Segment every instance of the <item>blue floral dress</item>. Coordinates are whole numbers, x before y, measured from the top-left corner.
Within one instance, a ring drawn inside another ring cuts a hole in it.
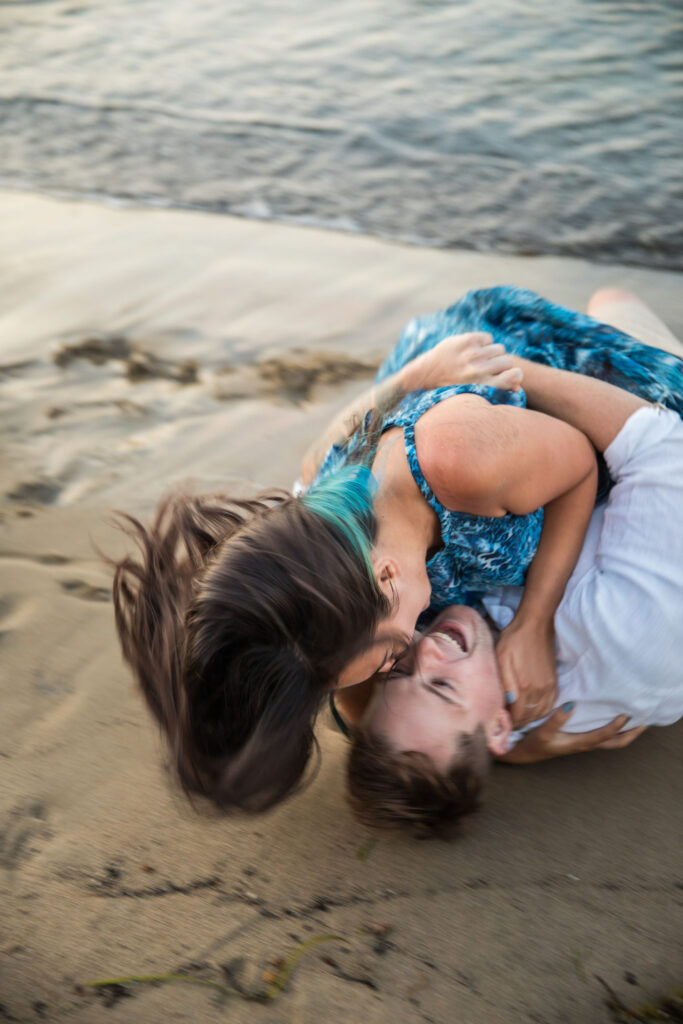
[[[683,360],[642,343],[587,316],[553,304],[528,291],[508,286],[470,292],[447,310],[418,317],[407,324],[397,344],[377,373],[377,384],[449,335],[472,331],[487,331],[511,353],[545,364],[606,380],[653,402],[658,402],[683,414]],[[543,508],[522,516],[509,513],[501,517],[486,517],[448,510],[438,501],[421,472],[415,444],[415,426],[420,417],[437,403],[461,393],[479,394],[494,404],[526,405],[525,394],[479,386],[463,385],[410,393],[388,415],[382,428],[402,427],[410,469],[421,492],[440,519],[442,545],[426,566],[432,589],[431,613],[453,603],[475,603],[490,587],[508,584],[521,585],[538,546],[543,522]],[[357,436],[342,445],[330,448],[315,479],[319,481],[349,461],[359,440]]]

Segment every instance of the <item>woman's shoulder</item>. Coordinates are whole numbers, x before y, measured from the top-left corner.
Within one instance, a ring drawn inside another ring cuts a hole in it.
[[[438,499],[448,508],[485,515],[501,515],[498,501],[489,501],[487,496],[495,494],[497,478],[500,472],[500,458],[506,435],[513,428],[508,407],[492,405],[481,396],[473,394],[463,394],[435,405],[421,417],[415,432],[415,451],[423,476]]]
[[[405,431],[406,446],[408,450],[415,447],[414,430],[418,422],[433,423],[435,427],[443,413],[436,415],[432,412],[443,405],[446,410],[445,419],[449,416],[448,410],[455,408],[459,410],[461,419],[465,415],[464,410],[468,403],[463,403],[462,399],[474,396],[479,399],[486,399],[480,406],[507,405],[525,407],[526,399],[523,391],[506,391],[482,385],[469,384],[448,386],[432,390],[411,392],[403,397],[394,408],[382,416],[381,434],[398,427]],[[313,482],[317,483],[356,458],[358,451],[362,449],[367,433],[364,422],[352,435],[341,443],[332,445],[326,453]],[[456,407],[450,399],[461,398]],[[370,412],[366,420],[371,417]]]

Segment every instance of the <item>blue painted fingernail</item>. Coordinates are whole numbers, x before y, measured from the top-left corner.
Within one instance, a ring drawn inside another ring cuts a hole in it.
[[[516,700],[516,695],[511,691],[507,691],[505,695],[506,704],[513,704]]]
[[[572,712],[575,706],[575,702],[571,701],[563,704],[561,708],[561,711],[566,714]]]

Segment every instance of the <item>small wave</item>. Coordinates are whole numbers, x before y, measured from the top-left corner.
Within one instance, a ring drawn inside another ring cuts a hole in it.
[[[38,11],[7,19],[0,56],[0,179],[6,186],[121,205],[190,209],[365,234],[411,244],[523,253],[553,253],[657,267],[683,268],[683,205],[680,192],[679,34],[671,0],[650,4],[586,4],[584,0],[567,0],[563,6],[527,2],[395,5],[344,0],[322,13],[314,3],[263,5],[173,0],[171,16],[159,18],[158,0],[121,0],[80,8],[71,0],[51,0]]]
[[[597,263],[611,263],[675,271],[683,271],[683,255],[680,244],[681,230],[678,223],[661,225],[649,232],[644,230],[634,238],[624,238],[616,225],[610,233],[607,225],[596,225],[563,237],[556,242],[550,237],[543,235],[512,238],[497,234],[492,239],[483,234],[468,234],[464,232],[454,239],[374,225],[370,228],[362,223],[347,217],[321,216],[305,213],[299,214],[279,213],[264,199],[255,198],[246,203],[232,205],[224,203],[174,201],[166,197],[50,188],[38,185],[32,180],[17,181],[0,176],[0,187],[18,191],[42,194],[60,199],[93,202],[116,208],[153,208],[192,211],[264,221],[271,221],[309,228],[375,237],[390,242],[426,248],[440,248],[502,253],[527,256],[557,255],[584,259]]]
[[[175,121],[212,125],[227,129],[263,129],[334,135],[348,130],[345,125],[300,118],[269,118],[265,115],[253,114],[222,114],[204,109],[176,108],[164,105],[134,102],[114,102],[110,101],[86,102],[82,99],[63,95],[26,94],[0,95],[0,108],[17,106],[29,109],[41,106],[69,108],[94,114],[120,113],[146,116],[151,119],[159,117]]]

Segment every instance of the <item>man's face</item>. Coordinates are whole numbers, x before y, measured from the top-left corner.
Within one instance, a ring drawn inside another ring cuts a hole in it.
[[[485,621],[475,610],[465,606],[451,606],[439,615],[408,658],[400,660],[384,681],[378,682],[364,719],[364,725],[383,738],[397,751],[417,751],[427,754],[437,770],[445,772],[453,760],[458,736],[482,726],[490,749],[495,755],[505,753],[511,726],[510,718],[504,706],[504,697],[494,650],[493,637]]]

